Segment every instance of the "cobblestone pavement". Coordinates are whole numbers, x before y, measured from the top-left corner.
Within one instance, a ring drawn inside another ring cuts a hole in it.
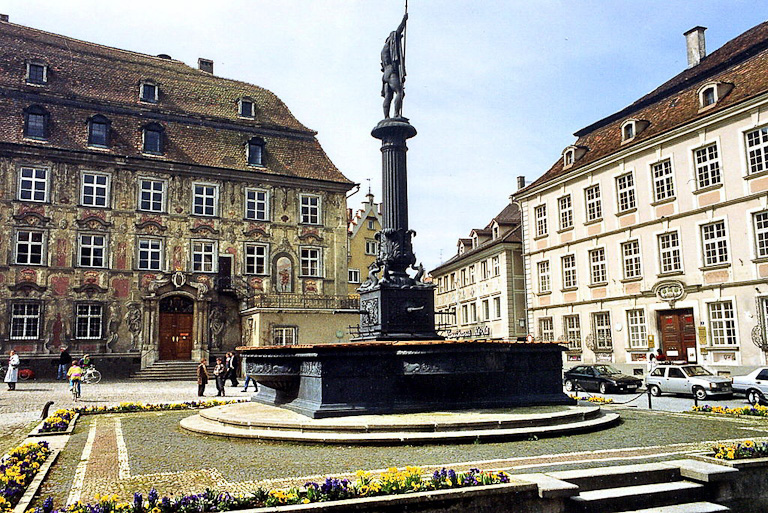
[[[153,486],[163,495],[200,492],[208,488],[247,493],[259,485],[272,486],[301,485],[310,480],[319,480],[328,475],[350,475],[359,469],[378,471],[394,466],[418,465],[428,472],[444,466],[459,470],[474,467],[486,469],[504,469],[514,473],[678,458],[683,454],[707,448],[711,441],[751,438],[768,440],[768,419],[734,419],[618,408],[624,420],[619,426],[599,432],[556,438],[502,443],[381,447],[301,445],[202,436],[182,431],[177,423],[193,412],[157,412],[87,416],[82,418],[64,453],[59,458],[41,493],[41,497],[54,496],[57,505],[77,500],[90,501],[96,494],[115,493],[123,500],[130,500],[134,491],[145,493]]]
[[[50,411],[75,405],[68,391],[67,381],[45,381],[35,380],[16,384],[16,391],[9,391],[4,385],[0,390],[0,433],[6,433],[24,428],[40,418],[42,407],[51,399],[54,403]],[[77,405],[109,405],[127,401],[150,403],[190,401],[198,400],[196,381],[142,382],[129,380],[119,381],[103,381],[98,384],[90,385],[82,385],[82,396]],[[226,393],[234,397],[249,397],[254,391],[241,392],[241,387],[226,387]],[[215,386],[209,384],[206,390],[206,398],[215,397]]]

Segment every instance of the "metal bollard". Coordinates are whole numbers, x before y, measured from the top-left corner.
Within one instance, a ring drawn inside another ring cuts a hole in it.
[[[694,392],[693,400],[694,398],[694,407],[698,407],[698,401],[697,397]]]
[[[652,410],[652,395],[649,387],[646,392],[648,397],[648,409],[651,410]]]

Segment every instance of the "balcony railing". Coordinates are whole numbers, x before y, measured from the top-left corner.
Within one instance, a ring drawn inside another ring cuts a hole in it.
[[[359,296],[353,296],[306,295],[303,294],[257,294],[247,299],[248,308],[300,309],[315,310],[359,310]]]

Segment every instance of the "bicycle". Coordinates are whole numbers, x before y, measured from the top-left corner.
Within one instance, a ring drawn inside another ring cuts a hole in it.
[[[73,401],[77,402],[81,394],[80,381],[71,381],[70,390],[71,393],[73,398]]]
[[[92,365],[83,371],[82,378],[82,382],[86,384],[96,384],[100,382],[102,376],[100,371],[96,370],[94,366]]]

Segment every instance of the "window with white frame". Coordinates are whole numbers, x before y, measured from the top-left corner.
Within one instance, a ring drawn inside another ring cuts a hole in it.
[[[239,106],[238,111],[240,117],[249,118],[254,118],[254,106],[253,102],[249,99],[245,98],[238,99]]]
[[[638,239],[621,244],[621,248],[623,264],[624,276],[625,279],[634,279],[642,276],[640,248]]]
[[[636,200],[634,178],[632,173],[627,173],[616,178],[618,209],[619,213],[632,210],[636,208]]]
[[[375,230],[376,228],[376,220],[374,219],[368,219],[367,221],[367,225],[369,230]]]
[[[193,184],[193,214],[201,216],[217,216],[218,186],[211,184]]]
[[[699,99],[701,108],[706,107],[715,104],[717,101],[717,89],[716,85],[711,85],[701,90]]]
[[[10,339],[15,340],[34,340],[40,338],[41,311],[41,307],[40,303],[18,302],[12,304],[11,308],[10,325]]]
[[[768,211],[764,211],[753,214],[753,219],[755,235],[756,251],[756,258],[768,258]]]
[[[467,274],[467,268],[462,268],[460,274],[460,283],[462,287],[468,285]]]
[[[591,284],[599,284],[607,282],[607,270],[605,252],[605,248],[597,248],[589,252],[590,272],[590,276]]]
[[[194,240],[191,242],[192,254],[192,272],[215,272],[217,259],[217,246],[215,241],[201,240]]]
[[[361,278],[360,277],[360,269],[348,269],[348,282],[351,283],[355,284],[360,283]]]
[[[468,271],[469,280],[469,284],[475,284],[476,282],[475,269],[475,265],[473,264],[469,266]]]
[[[694,159],[696,172],[697,188],[701,189],[721,184],[722,180],[720,165],[718,148],[716,143],[694,150]]]
[[[493,298],[493,302],[494,318],[496,319],[500,319],[501,317],[501,297],[497,296]]]
[[[297,344],[297,327],[293,326],[276,326],[272,328],[273,338],[272,336],[273,345],[278,345],[285,346]]]
[[[661,274],[668,273],[682,272],[681,246],[678,232],[670,232],[658,235],[658,241],[660,265]]]
[[[49,170],[46,168],[21,167],[19,171],[18,192],[17,198],[22,201],[41,202],[47,202],[49,197]]]
[[[658,202],[674,198],[675,192],[671,160],[666,158],[666,160],[652,164],[651,169],[653,179],[654,201]]]
[[[321,218],[321,197],[316,195],[301,194],[300,197],[300,224],[306,224],[319,225]]]
[[[29,84],[41,85],[48,83],[48,66],[45,64],[37,62],[27,62],[27,71],[26,82]]]
[[[147,178],[141,178],[139,181],[139,210],[158,213],[165,211],[166,182],[163,180]]]
[[[477,321],[477,306],[475,302],[473,302],[469,304],[469,322],[472,323],[476,323]]]
[[[367,239],[365,242],[365,254],[370,255],[377,255],[378,245],[377,241]]]
[[[251,188],[245,188],[245,219],[259,221],[269,221],[269,194],[267,190]]]
[[[538,275],[539,293],[546,293],[551,292],[551,285],[550,264],[548,260],[537,263]]]
[[[729,262],[728,242],[726,234],[725,221],[718,221],[701,226],[701,232],[703,247],[704,266],[708,266],[724,264]]]
[[[137,267],[141,270],[147,270],[160,271],[163,267],[163,243],[162,239],[150,237],[138,237],[137,241],[138,251]]]
[[[563,317],[564,333],[568,349],[573,350],[581,350],[581,341],[580,320],[578,315],[568,315]]]
[[[321,249],[312,247],[300,247],[300,261],[301,275],[305,277],[321,277],[322,262],[321,259]]]
[[[550,317],[544,317],[539,319],[539,338],[542,342],[555,340],[554,331],[553,319]]]
[[[612,339],[610,317],[609,312],[595,312],[592,316],[594,341],[596,350],[607,350],[612,348]]]
[[[482,319],[480,320],[487,321],[491,319],[490,305],[490,301],[488,299],[484,299],[483,301],[482,299]]]
[[[106,267],[107,241],[106,235],[100,234],[95,234],[81,233],[78,238],[78,265],[81,267],[93,267],[102,268]]]
[[[75,314],[76,331],[75,335],[77,339],[102,339],[103,306],[99,304],[77,304]]]
[[[762,172],[768,170],[768,164],[766,161],[768,158],[768,127],[764,127],[750,131],[745,134],[745,138],[747,150],[748,166],[748,174],[753,174]]]
[[[19,265],[43,265],[44,261],[42,256],[46,254],[45,247],[45,232],[38,230],[17,230],[15,238],[15,257],[14,262]]]
[[[267,274],[268,246],[267,244],[257,243],[245,243],[245,274],[263,275]]]
[[[109,206],[110,184],[110,175],[96,172],[85,171],[81,173],[81,196],[80,201],[82,206],[102,208]]]
[[[492,275],[495,277],[500,275],[500,258],[499,256],[495,256],[491,258]]]
[[[627,310],[627,324],[630,349],[647,348],[647,330],[644,310],[640,309]]]
[[[602,210],[600,184],[596,184],[585,189],[586,218],[588,222],[596,221],[602,218]]]
[[[488,264],[487,260],[485,260],[480,263],[480,274],[481,280],[487,280],[489,277],[488,268]]]
[[[566,255],[561,258],[562,265],[563,287],[565,289],[575,288],[578,286],[576,270],[576,262],[575,255]]]
[[[158,87],[154,82],[148,81],[142,81],[140,84],[140,100],[145,102],[156,103],[158,100],[159,92]]]
[[[565,230],[573,227],[573,215],[571,195],[567,195],[558,199],[559,214],[560,230]]]
[[[737,345],[736,332],[736,323],[732,301],[721,301],[708,304],[709,319],[712,345],[716,346],[721,345]]]
[[[536,236],[539,237],[546,236],[548,233],[547,218],[546,205],[540,205],[534,208],[534,212],[536,231]]]

